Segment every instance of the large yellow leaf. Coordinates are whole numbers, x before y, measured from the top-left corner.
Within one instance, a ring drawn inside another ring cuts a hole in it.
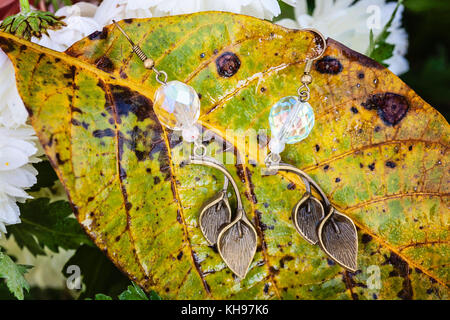
[[[145,69],[117,28],[109,26],[80,41],[64,53],[58,53],[0,32],[0,46],[15,64],[18,87],[43,146],[66,189],[78,219],[88,233],[117,266],[145,289],[154,289],[164,298],[222,299],[227,298],[321,298],[334,299],[419,298],[448,299],[449,265],[448,222],[449,169],[448,164],[449,126],[445,119],[394,75],[372,60],[330,39],[325,57],[314,65],[311,103],[315,110],[316,124],[310,136],[301,143],[288,146],[282,156],[285,161],[304,170],[316,180],[336,207],[354,220],[359,232],[359,272],[348,273],[328,259],[318,247],[310,245],[297,234],[290,218],[292,208],[303,194],[304,186],[298,178],[289,174],[262,175],[267,136],[258,133],[259,150],[246,150],[246,144],[226,140],[226,128],[238,131],[268,129],[268,114],[271,106],[281,97],[295,94],[303,71],[305,57],[314,43],[311,33],[285,29],[257,19],[225,13],[201,13],[192,15],[140,20],[126,20],[120,24],[168,76],[192,85],[201,96],[201,124],[215,133],[207,148],[212,152],[227,144],[227,154],[234,162],[238,156],[246,163],[226,166],[238,180],[246,211],[257,228],[259,245],[248,275],[242,282],[234,278],[213,247],[209,247],[201,234],[197,219],[201,205],[221,189],[223,180],[218,172],[201,166],[179,164],[182,143],[159,123],[152,109],[153,95],[158,86],[151,71]]]

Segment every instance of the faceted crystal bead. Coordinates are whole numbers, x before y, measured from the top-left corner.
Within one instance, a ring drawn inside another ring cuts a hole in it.
[[[171,81],[157,89],[155,95],[153,108],[159,120],[167,127],[173,130],[179,130],[191,128],[195,124],[199,117],[200,111],[200,103],[197,92],[190,86],[182,82],[174,80],[176,81]]]
[[[312,108],[308,102],[301,102],[298,97],[292,96],[287,96],[278,101],[276,104],[272,106],[269,117],[269,124],[270,124],[273,143],[269,144],[269,147],[273,153],[280,153],[284,146],[284,144],[293,144],[299,142],[307,137],[312,130],[314,123],[314,113]]]

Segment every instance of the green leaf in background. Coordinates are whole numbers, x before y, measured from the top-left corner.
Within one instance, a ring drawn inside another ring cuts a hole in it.
[[[52,203],[46,198],[39,198],[19,205],[21,213],[22,224],[9,226],[7,236],[13,235],[20,248],[26,247],[34,255],[45,255],[44,247],[48,247],[52,252],[58,252],[58,248],[69,249],[76,249],[82,244],[92,244],[91,240],[86,235],[78,223],[77,220],[69,216],[73,213],[67,201],[57,201]]]
[[[71,265],[76,265],[81,269],[82,282],[84,285],[84,290],[78,298],[83,299],[90,297],[96,297],[96,292],[101,292],[105,295],[112,296],[117,296],[125,290],[129,284],[129,279],[115,267],[113,263],[104,255],[102,251],[95,247],[87,245],[82,245],[77,250],[74,255],[66,264],[63,269],[63,275],[68,276],[64,272]]]
[[[29,291],[30,287],[26,280],[25,281],[24,275],[31,266],[23,265],[19,265],[15,263],[9,256],[2,252],[0,252],[0,278],[6,279],[6,284],[11,293],[13,293],[16,298],[20,300],[24,300],[24,290]]]
[[[129,285],[126,290],[121,293],[118,297],[119,300],[162,300],[161,298],[156,292],[152,291],[149,294],[149,296],[138,286],[133,282],[132,285]],[[111,296],[106,295],[101,293],[95,295],[95,300],[113,300]]]
[[[138,286],[133,282],[132,285],[128,286],[127,290],[123,292],[119,295],[119,300],[149,300],[149,299],[144,291]]]
[[[446,0],[404,0],[404,3],[405,7],[413,11],[420,12],[430,10],[450,10],[450,1]]]
[[[54,184],[58,179],[57,175],[56,174],[49,161],[45,160],[38,163],[33,164],[33,167],[38,171],[37,182],[33,187],[28,190],[30,192],[38,191],[39,189],[52,187]]]
[[[424,96],[433,97],[435,103],[440,105],[444,108],[446,103],[448,103],[448,94],[450,79],[450,64],[448,60],[448,52],[444,46],[438,46],[436,54],[429,57],[425,62],[422,68],[413,72],[410,72],[403,76],[404,81],[414,88],[418,88]]]
[[[395,45],[387,43],[386,41],[390,34],[388,30],[391,26],[393,21],[400,6],[403,2],[403,0],[399,0],[395,9],[392,15],[380,34],[375,39],[372,29],[370,35],[370,43],[368,51],[366,55],[382,64],[386,60],[393,56],[393,52]]]
[[[96,294],[95,296],[95,300],[113,300],[112,297],[111,297],[107,295],[103,294],[99,293],[101,294]]]

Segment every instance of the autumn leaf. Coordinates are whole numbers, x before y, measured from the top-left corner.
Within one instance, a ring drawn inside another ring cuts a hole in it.
[[[359,236],[358,271],[350,274],[335,264],[319,249],[301,238],[291,221],[291,210],[304,194],[303,182],[291,174],[264,175],[262,170],[268,136],[268,115],[271,106],[282,97],[296,93],[304,67],[305,57],[314,43],[313,35],[307,31],[289,30],[254,18],[226,13],[201,13],[191,15],[124,21],[120,24],[168,76],[193,86],[201,98],[201,125],[213,133],[207,148],[220,159],[222,146],[226,145],[227,168],[235,178],[244,197],[244,208],[258,232],[258,248],[246,278],[240,281],[234,278],[213,246],[209,247],[198,226],[198,216],[203,204],[222,189],[223,180],[218,172],[202,166],[183,164],[181,140],[159,123],[152,109],[152,98],[159,85],[152,74],[132,52],[129,43],[114,26],[108,26],[75,44],[64,53],[58,53],[0,32],[0,46],[14,62],[19,91],[30,114],[32,124],[72,203],[78,220],[96,243],[128,277],[147,291],[154,290],[164,299],[397,299],[448,299],[449,268],[448,221],[449,169],[448,164],[449,126],[443,117],[383,66],[331,39],[324,57],[314,65],[311,89],[311,103],[315,111],[316,123],[311,135],[300,143],[288,146],[282,155],[285,162],[296,166],[311,175],[323,189],[335,207],[355,221]],[[247,148],[249,144],[227,140],[226,129],[236,132],[254,132],[258,150]],[[235,164],[238,157],[245,163]]]

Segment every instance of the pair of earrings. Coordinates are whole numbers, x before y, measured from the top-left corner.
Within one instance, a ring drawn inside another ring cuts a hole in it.
[[[256,251],[257,243],[257,231],[248,218],[243,206],[237,185],[232,176],[222,164],[207,155],[206,147],[202,144],[197,124],[200,113],[200,103],[197,92],[187,84],[176,80],[167,82],[167,74],[155,68],[154,61],[150,58],[133,42],[120,25],[113,21],[116,26],[130,42],[132,49],[143,62],[144,67],[155,72],[157,80],[161,85],[155,93],[153,108],[162,124],[172,130],[181,130],[184,142],[194,143],[193,155],[186,162],[190,164],[204,165],[219,170],[224,176],[224,187],[216,196],[203,206],[199,216],[199,224],[206,241],[212,245],[217,245],[218,252],[228,267],[240,278],[245,278]],[[280,154],[284,148],[285,144],[296,143],[307,137],[314,123],[314,114],[308,102],[310,95],[308,85],[313,81],[310,72],[313,62],[322,55],[326,47],[326,41],[317,31],[309,30],[321,36],[323,45],[320,54],[307,60],[304,74],[301,79],[302,85],[298,90],[298,97],[293,96],[283,98],[273,106],[269,118],[272,134],[272,139],[269,144],[270,153],[266,159],[267,169],[289,171],[297,174],[305,181],[306,193],[293,210],[293,218],[296,229],[308,242],[315,244],[319,242],[321,247],[331,258],[344,267],[352,271],[356,270],[356,257],[357,247],[356,230],[352,221],[332,207],[328,199],[318,185],[305,173],[293,166],[280,163]],[[237,206],[234,217],[229,203],[227,192],[230,183],[237,199]],[[311,186],[320,194],[322,201],[317,200],[311,193]]]
[[[309,87],[313,79],[310,73],[315,60],[321,58],[327,47],[326,40],[320,32],[312,29],[305,29],[317,35],[321,42],[318,46],[320,51],[315,56],[307,58],[304,73],[301,78],[301,85],[297,91],[298,96],[287,96],[278,101],[271,109],[269,116],[269,122],[272,136],[269,146],[270,151],[265,160],[266,165],[270,173],[277,171],[284,171],[293,173],[299,176],[305,184],[306,192],[292,210],[292,220],[297,231],[305,240],[314,245],[318,244],[329,257],[343,267],[353,272],[357,270],[357,257],[358,243],[356,227],[351,219],[334,208],[319,185],[307,174],[294,166],[280,162],[281,158],[280,154],[284,149],[286,144],[295,144],[305,139],[313,128],[315,119],[313,109],[309,103],[310,95]],[[312,195],[312,188],[320,195],[321,201]]]

